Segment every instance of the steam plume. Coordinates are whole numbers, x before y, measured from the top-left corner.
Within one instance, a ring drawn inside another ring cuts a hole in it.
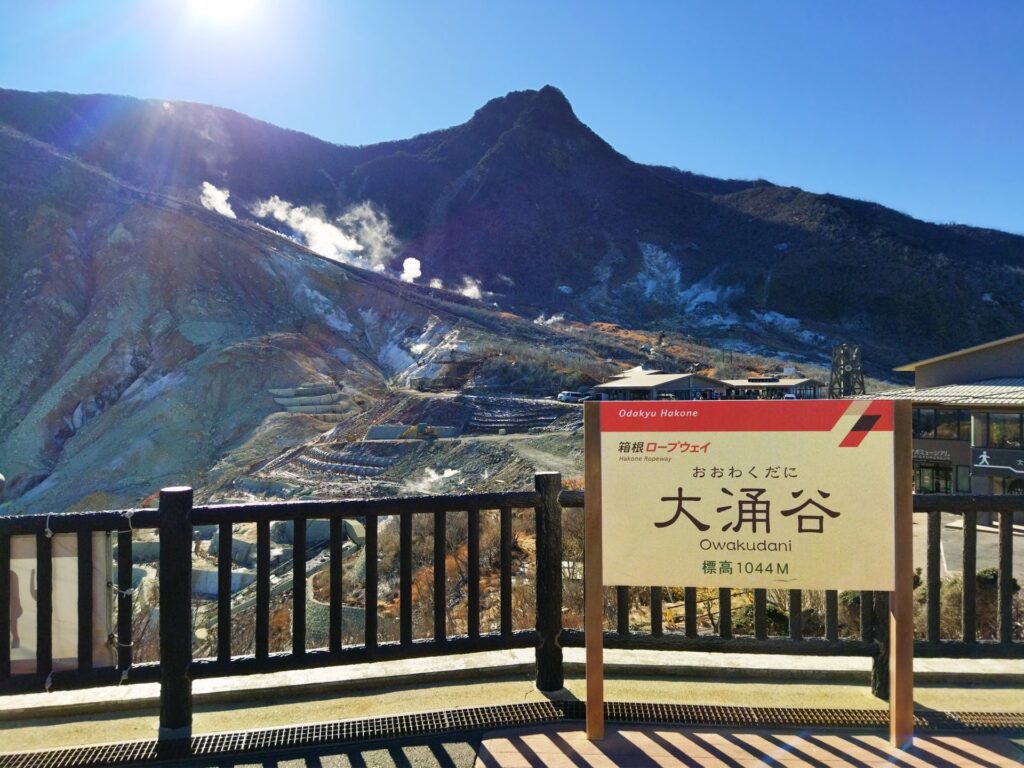
[[[419,260],[413,257],[406,257],[403,262],[403,270],[400,279],[404,282],[412,283],[421,276],[421,264]]]
[[[276,196],[257,202],[250,210],[259,218],[270,217],[288,226],[311,250],[330,259],[382,272],[393,257],[398,245],[385,214],[375,209],[367,202],[360,203],[349,208],[335,220],[329,220],[322,207],[297,206]]]
[[[235,219],[236,215],[228,201],[230,194],[229,190],[225,189],[220,189],[208,182],[202,182],[200,201],[204,208],[218,213],[231,219]]]
[[[467,275],[463,276],[463,284],[458,292],[464,296],[469,298],[478,300],[482,298],[482,294],[480,281]]]

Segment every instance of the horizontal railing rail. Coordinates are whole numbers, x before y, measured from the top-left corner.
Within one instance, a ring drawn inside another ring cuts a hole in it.
[[[161,679],[169,699],[168,728],[183,717],[183,692],[195,678],[486,650],[536,647],[538,686],[547,691],[563,686],[562,648],[584,645],[583,631],[563,628],[564,516],[582,515],[584,491],[563,489],[557,473],[540,473],[533,491],[397,498],[193,505],[189,489],[165,489],[159,508],[0,517],[0,634],[13,640],[0,645],[0,693]],[[804,631],[805,595],[798,590],[766,592],[661,587],[608,589],[606,643],[609,648],[867,656],[874,657],[873,690],[884,695],[887,689],[888,593],[825,591],[820,629]],[[924,603],[924,622],[914,652],[921,656],[1024,658],[1013,574],[1014,515],[1024,512],[1024,496],[919,495],[914,498],[915,521],[924,518],[926,547],[919,594]],[[54,669],[54,536],[73,533],[77,539],[77,655],[75,669]],[[132,624],[141,606],[132,575],[137,531],[159,531],[160,658],[141,661]],[[11,544],[15,535],[34,538],[35,672],[13,675],[11,655],[18,610],[12,610]],[[116,607],[115,666],[94,668],[94,562],[94,533],[107,533],[116,540],[116,575],[108,586]],[[345,521],[360,521],[363,568],[355,586],[363,592],[362,625],[357,642],[344,634],[345,601]],[[217,600],[207,604],[193,598],[191,568],[199,529],[215,529],[220,544],[214,557]],[[255,528],[253,584],[232,603],[235,526]],[[327,574],[328,624],[323,648],[308,648],[311,581],[322,568]],[[943,513],[962,519],[960,582],[943,581],[941,551]],[[999,523],[984,534],[997,536],[997,570],[978,571],[979,515]],[[218,632],[209,658],[192,659],[192,624],[196,616]],[[272,568],[272,525],[291,524],[292,561]],[[535,546],[532,574],[515,568],[529,562],[529,547],[520,548],[513,521],[531,511]],[[250,650],[242,654],[232,647],[232,627],[244,614],[254,627]],[[959,590],[961,604],[954,632],[942,600],[943,590]],[[395,599],[380,606],[381,589],[390,595],[391,575],[378,572],[384,558],[397,560]],[[840,601],[856,605],[857,628],[840,622]],[[734,614],[741,608],[750,613],[749,635],[738,633]],[[669,606],[682,615],[681,632],[664,626]],[[328,533],[311,541],[307,528],[314,521],[327,521]],[[282,629],[272,601],[288,602],[288,625]],[[493,551],[481,552],[482,523],[488,521]],[[773,634],[770,615],[786,614],[784,634]],[[381,534],[397,537],[397,551],[381,551]],[[454,514],[465,528],[449,543],[448,528]],[[514,589],[527,613],[513,621]],[[432,604],[415,622],[414,608]],[[382,617],[395,625],[382,632]],[[448,588],[455,572],[457,591]],[[177,653],[182,663],[167,663]]]

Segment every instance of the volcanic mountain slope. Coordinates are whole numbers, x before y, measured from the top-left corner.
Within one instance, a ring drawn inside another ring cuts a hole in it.
[[[860,341],[877,373],[896,363],[1019,331],[1024,322],[1024,237],[968,227],[928,224],[874,204],[755,182],[721,180],[629,161],[578,120],[562,93],[549,86],[536,91],[514,92],[483,105],[465,124],[408,139],[363,147],[340,147],[215,107],[111,97],[0,91],[0,122],[75,156],[139,188],[197,201],[205,181],[229,192],[237,215],[250,218],[255,205],[276,197],[292,206],[306,206],[330,220],[364,203],[386,216],[399,245],[397,256],[418,258],[424,277],[459,286],[467,276],[502,307],[523,313],[563,313],[581,320],[610,320],[626,326],[678,327],[739,348],[753,336],[773,338],[818,359],[834,340]],[[262,222],[293,235],[294,221],[265,216]]]
[[[9,481],[7,511],[43,511],[134,504],[164,484],[185,482],[201,488],[211,467],[238,447],[252,463],[259,463],[332,427],[335,420],[367,407],[401,377],[442,375],[453,361],[516,340],[526,346],[564,343],[553,329],[488,310],[458,295],[414,286],[324,259],[274,233],[206,211],[200,207],[138,189],[42,143],[0,128],[0,295],[0,336],[6,340],[0,375],[0,468]],[[287,402],[329,404],[294,408],[282,413]],[[306,384],[299,397],[273,397]]]

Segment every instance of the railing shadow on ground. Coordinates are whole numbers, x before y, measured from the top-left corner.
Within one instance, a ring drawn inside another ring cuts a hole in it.
[[[563,543],[563,514],[580,514],[584,492],[563,489],[558,473],[537,473],[533,491],[443,496],[193,506],[191,488],[162,490],[158,509],[117,510],[0,518],[0,636],[12,637],[18,617],[12,607],[12,541],[23,536],[34,545],[35,651],[31,672],[12,667],[12,643],[0,643],[0,692],[60,689],[159,679],[161,683],[161,725],[167,738],[187,735],[191,717],[191,679],[488,650],[536,648],[536,686],[543,691],[558,691],[564,684],[562,648],[585,644],[581,630],[563,628],[563,577],[574,569]],[[1024,658],[1013,600],[1013,516],[1024,510],[1023,497],[927,495],[914,497],[915,514],[927,516],[924,630],[914,649],[919,657]],[[609,607],[616,620],[604,639],[608,648],[873,657],[873,691],[884,698],[888,684],[888,593],[859,593],[859,630],[854,637],[840,635],[840,592],[825,591],[821,636],[808,636],[803,627],[804,594],[788,590],[786,636],[770,634],[768,591],[753,590],[751,635],[734,633],[733,590],[717,590],[717,611],[702,601],[711,631],[698,622],[698,588],[682,588],[683,632],[669,632],[664,625],[666,588],[654,586],[641,592],[648,619],[641,628],[630,618],[636,589],[616,588]],[[139,661],[132,621],[140,608],[132,578],[133,550],[138,532],[159,533],[158,599],[150,606],[159,612],[160,637],[154,661]],[[218,630],[210,658],[194,659],[192,629],[198,607],[192,592],[192,563],[199,529],[216,530],[221,545],[216,556],[217,598],[207,619]],[[72,658],[54,660],[54,634],[59,606],[54,606],[54,542],[69,536],[76,542],[77,642]],[[941,622],[940,515],[945,512],[963,517],[962,607],[957,637],[944,637]],[[997,633],[993,641],[978,638],[977,543],[979,514],[998,518]],[[107,533],[117,541],[116,576],[110,585],[118,619],[111,639],[117,664],[97,667],[94,606],[103,604],[95,590],[94,566],[103,555],[96,547],[95,533]],[[244,610],[252,625],[252,652],[238,653],[228,629],[241,618],[232,594],[233,536],[241,525],[255,529],[255,582],[251,607]],[[328,625],[323,649],[307,648],[308,588],[293,588],[308,581],[308,529],[312,521],[327,521],[328,531],[322,557],[327,578]],[[344,633],[344,569],[345,520],[362,523],[362,570],[357,575],[365,611],[358,643]],[[271,525],[290,523],[294,558],[289,566],[272,567]],[[291,594],[285,628],[271,611],[272,597],[287,598]],[[465,540],[449,541],[450,520],[465,520]],[[397,552],[381,550],[381,534],[393,539],[397,524]],[[396,609],[395,632],[380,625]],[[532,529],[533,553],[524,542],[523,531]],[[532,571],[519,561],[531,554]],[[394,563],[386,574],[380,572],[381,563]]]

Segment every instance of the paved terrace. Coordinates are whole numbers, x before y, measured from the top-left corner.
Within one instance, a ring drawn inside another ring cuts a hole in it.
[[[301,766],[690,766],[812,765],[1002,766],[1024,764],[1024,670],[1019,661],[916,660],[919,735],[911,751],[893,751],[886,742],[886,704],[870,695],[870,659],[635,651],[607,651],[608,730],[604,742],[590,743],[582,736],[582,651],[568,648],[566,689],[552,698],[535,690],[533,650],[496,652],[197,681],[194,733],[208,755],[189,764],[294,768]],[[155,684],[0,697],[0,766],[75,765],[86,759],[134,758],[133,764],[152,762],[158,717],[159,689]],[[1003,724],[990,734],[964,725]],[[80,749],[96,744],[120,744],[105,750]],[[182,757],[169,755],[164,764],[183,764]]]

